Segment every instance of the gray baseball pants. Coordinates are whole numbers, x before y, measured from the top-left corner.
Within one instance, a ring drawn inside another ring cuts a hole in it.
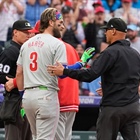
[[[27,117],[30,124],[31,129],[33,138],[33,140],[52,140],[54,139],[58,123],[59,117],[59,111],[60,113],[59,107],[58,94],[56,90],[43,90],[36,87],[37,88],[30,89],[26,89],[23,98],[23,106],[25,110],[26,114]]]
[[[71,140],[72,136],[72,128],[75,118],[76,112],[72,111],[68,111],[70,112],[60,112],[59,120],[57,130],[55,137],[55,140]]]

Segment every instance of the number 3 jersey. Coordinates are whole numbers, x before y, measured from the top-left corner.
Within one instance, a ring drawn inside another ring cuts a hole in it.
[[[15,78],[16,72],[17,67],[16,62],[19,55],[19,51],[21,46],[15,42],[13,41],[11,41],[10,44],[10,46],[3,51],[0,55],[0,84],[5,84],[7,82],[6,77],[7,76],[13,78]],[[12,90],[18,93],[18,90],[16,89],[14,89]]]
[[[55,65],[56,61],[57,61],[63,64],[67,64],[66,49],[64,43],[58,39],[49,34],[39,34],[31,38],[26,42],[22,45],[17,63],[18,65],[22,65],[23,69],[24,81],[24,88],[28,88],[42,85],[47,87],[51,89],[59,90],[58,85],[57,76],[50,76],[50,75],[47,71],[47,66],[50,65]]]

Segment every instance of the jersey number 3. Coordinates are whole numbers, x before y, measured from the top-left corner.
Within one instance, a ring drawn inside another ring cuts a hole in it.
[[[37,60],[38,56],[37,52],[32,52],[30,55],[31,62],[30,65],[30,70],[32,71],[36,71],[38,67]]]

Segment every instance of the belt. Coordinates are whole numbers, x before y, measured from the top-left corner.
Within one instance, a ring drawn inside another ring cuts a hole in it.
[[[41,86],[29,87],[25,88],[25,90],[28,89],[32,89],[39,88],[41,90],[45,90],[49,89],[45,86],[41,85]]]

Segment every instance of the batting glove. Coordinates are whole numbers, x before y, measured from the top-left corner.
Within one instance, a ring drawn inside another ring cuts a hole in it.
[[[25,111],[22,107],[20,110],[20,113],[22,117],[23,118],[25,114]]]
[[[94,47],[90,47],[86,49],[83,54],[81,58],[81,62],[83,65],[84,67],[85,65],[89,60],[90,59],[95,55],[95,48]]]

